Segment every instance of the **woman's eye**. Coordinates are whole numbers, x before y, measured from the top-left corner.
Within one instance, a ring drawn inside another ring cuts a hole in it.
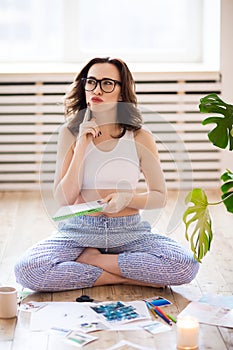
[[[109,80],[104,80],[103,83],[105,85],[110,86],[114,85],[113,81]]]
[[[91,79],[87,79],[87,84],[91,85],[95,85],[96,84],[95,80]]]

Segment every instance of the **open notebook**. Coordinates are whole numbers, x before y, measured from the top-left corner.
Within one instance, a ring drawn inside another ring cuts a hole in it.
[[[80,204],[71,205],[60,207],[56,213],[51,218],[55,221],[64,220],[70,218],[74,216],[84,215],[90,213],[103,211],[103,210],[106,205],[106,203],[100,204],[99,201],[91,201],[93,202],[89,202]]]

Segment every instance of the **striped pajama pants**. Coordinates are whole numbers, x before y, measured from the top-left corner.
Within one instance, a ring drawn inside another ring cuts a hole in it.
[[[40,242],[28,250],[15,265],[15,273],[17,282],[23,286],[36,291],[55,291],[68,290],[92,287],[103,271],[101,268],[87,264],[83,264],[75,261],[86,247],[96,247],[104,254],[118,254],[118,263],[122,276],[126,278],[163,286],[168,285],[178,285],[188,283],[195,277],[198,271],[199,265],[194,259],[191,252],[169,237],[151,232],[151,227],[149,223],[141,220],[140,215],[110,218],[103,215],[97,216],[85,216],[71,218],[59,223],[58,230],[47,239]]]

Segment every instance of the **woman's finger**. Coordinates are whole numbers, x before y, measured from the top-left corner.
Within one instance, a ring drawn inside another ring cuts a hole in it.
[[[86,122],[91,120],[92,119],[91,116],[91,111],[89,107],[87,105],[86,111],[84,115],[83,123],[84,122]]]
[[[92,117],[91,111],[88,104],[84,117],[84,118],[81,124],[82,133],[89,134],[91,133],[93,136],[94,137],[98,137],[102,134],[101,133],[99,126],[97,125],[95,121],[95,117]]]
[[[90,132],[93,136],[94,137],[98,137],[102,134],[101,133],[98,127],[86,127],[88,128],[83,128],[82,134],[84,133],[86,134],[90,134]]]

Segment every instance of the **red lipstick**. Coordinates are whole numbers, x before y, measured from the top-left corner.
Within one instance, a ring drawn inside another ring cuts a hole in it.
[[[100,103],[104,102],[103,99],[99,98],[101,97],[93,96],[91,99],[92,102],[95,103]]]

